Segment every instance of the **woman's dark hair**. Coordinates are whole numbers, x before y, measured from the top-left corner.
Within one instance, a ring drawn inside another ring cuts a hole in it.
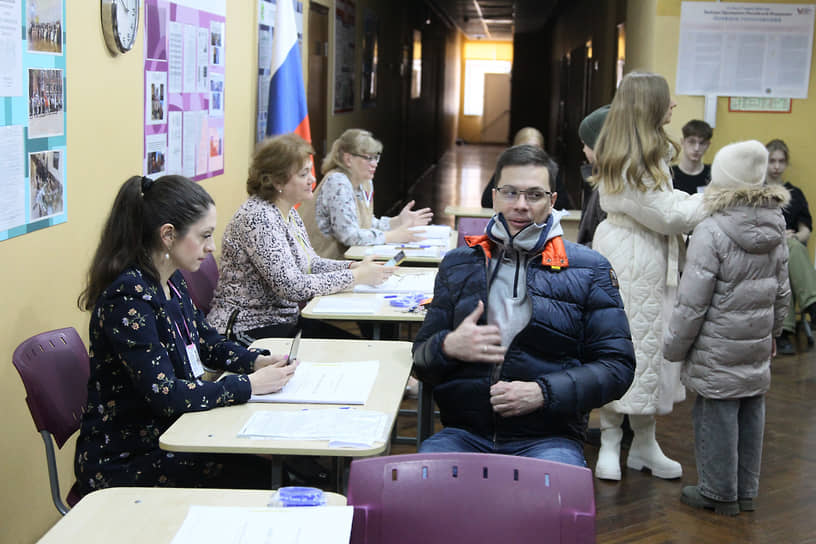
[[[86,285],[77,300],[80,310],[92,310],[98,298],[114,279],[130,266],[137,266],[158,281],[158,274],[153,264],[151,253],[160,245],[159,228],[165,224],[172,224],[178,237],[184,236],[191,225],[203,217],[214,203],[212,197],[198,184],[182,176],[168,175],[154,181],[148,177],[133,176],[124,183],[117,194],[101,235],[100,240],[88,272]]]

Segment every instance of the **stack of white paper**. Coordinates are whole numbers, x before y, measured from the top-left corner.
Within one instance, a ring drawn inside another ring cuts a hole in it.
[[[375,314],[379,309],[382,303],[381,299],[375,297],[369,298],[341,297],[327,296],[319,299],[311,311],[317,314],[346,314],[369,315]]]
[[[312,362],[301,362],[292,378],[279,392],[262,395],[252,395],[249,402],[306,403],[329,404],[365,404],[377,375],[380,362],[374,361],[318,363]]]
[[[449,243],[451,230],[450,226],[444,225],[428,225],[426,226],[412,227],[411,230],[422,236],[422,239],[417,243],[421,244],[444,247],[447,247]]]
[[[299,440],[328,440],[330,446],[356,448],[370,447],[377,443],[383,442],[388,438],[387,417],[383,412],[345,408],[335,408],[322,410],[276,411],[261,411],[253,413],[239,433],[238,437],[253,438],[265,438]]]
[[[334,506],[287,508],[276,509],[233,507],[223,507],[191,505],[185,520],[173,539],[171,544],[199,544],[203,542],[217,542],[221,544],[265,544],[270,542],[288,544],[315,542],[323,544],[345,544],[349,543],[353,514],[353,506]]]
[[[398,271],[381,284],[376,286],[373,286],[361,284],[354,287],[354,292],[396,293],[433,293],[436,272],[433,268],[427,271],[417,272],[408,272],[402,273]]]

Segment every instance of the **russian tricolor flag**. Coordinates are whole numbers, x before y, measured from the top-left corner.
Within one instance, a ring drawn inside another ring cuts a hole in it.
[[[300,49],[298,43],[293,0],[277,0],[273,41],[272,45],[271,78],[269,90],[267,123],[266,132],[267,136],[294,132],[310,143],[311,138],[306,99],[302,74]]]

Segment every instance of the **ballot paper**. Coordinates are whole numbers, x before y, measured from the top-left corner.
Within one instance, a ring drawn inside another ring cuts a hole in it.
[[[428,245],[447,247],[449,243],[450,239],[451,230],[450,226],[444,225],[428,225],[426,226],[422,226],[412,227],[410,230],[422,237],[418,243]]]
[[[365,250],[365,255],[373,255],[378,257],[389,258],[393,257],[398,251],[404,251],[406,258],[417,258],[421,257],[428,258],[436,258],[441,256],[445,248],[436,245],[416,243],[418,244],[391,244],[368,246]]]
[[[349,543],[353,514],[353,506],[327,506],[271,509],[265,508],[191,505],[183,523],[170,544],[199,544],[203,542],[217,542],[221,544],[304,544],[309,543],[332,544],[345,544]]]
[[[325,409],[306,409],[294,411],[257,411],[250,416],[237,436],[245,438],[263,438],[301,440],[328,440],[330,446],[352,448],[366,448],[385,441],[388,437],[388,417],[382,412],[345,407]]]
[[[403,271],[399,271],[391,276],[384,282],[376,286],[362,284],[354,286],[354,292],[393,293],[433,293],[436,274],[436,269],[429,269],[426,271],[409,272]]]
[[[279,392],[262,395],[252,395],[249,402],[304,403],[331,404],[365,404],[367,400],[378,372],[379,360],[370,361],[342,362],[301,362],[290,380]]]
[[[364,298],[358,298],[342,296],[326,296],[320,298],[311,309],[311,312],[315,314],[341,314],[370,315],[375,314],[380,308],[382,304],[382,299],[376,297]]]

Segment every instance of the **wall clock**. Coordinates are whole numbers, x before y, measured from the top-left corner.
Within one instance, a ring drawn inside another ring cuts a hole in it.
[[[138,30],[140,0],[101,0],[101,23],[106,44],[110,51],[115,54],[124,53],[130,50],[134,45]]]

